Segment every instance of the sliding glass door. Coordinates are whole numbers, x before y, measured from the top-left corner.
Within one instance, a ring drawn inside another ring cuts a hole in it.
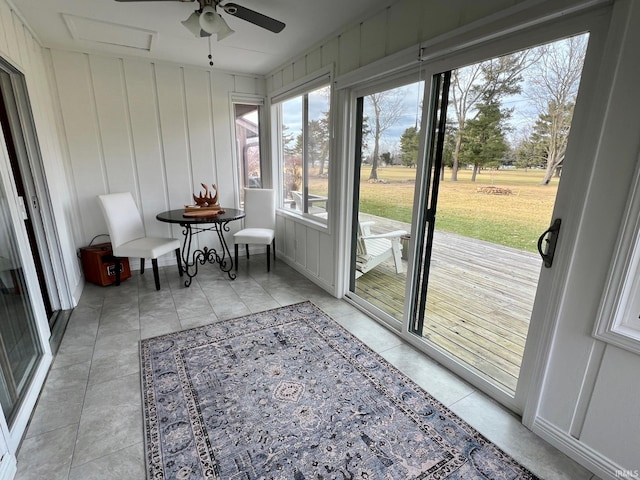
[[[64,268],[57,251],[57,237],[51,227],[55,224],[46,192],[45,177],[24,77],[9,66],[4,64],[0,58],[0,125],[2,132],[0,138],[6,148],[13,183],[20,201],[24,204],[24,222],[38,279],[39,286],[50,327],[56,339],[62,332],[69,313],[64,311],[65,297],[69,294],[64,276],[60,274]]]
[[[405,326],[407,333],[440,361],[483,384],[498,396],[514,405],[532,315],[537,296],[541,269],[553,266],[553,252],[562,220],[553,218],[556,195],[565,177],[564,167],[574,159],[565,158],[589,34],[584,34],[429,74],[424,102],[421,95],[426,83],[421,81],[371,89],[357,96],[350,296],[388,323]]]
[[[354,297],[365,302],[392,323],[400,323],[404,318],[409,246],[415,192],[422,111],[421,107],[425,84],[417,75],[400,79],[392,85],[366,93],[357,99],[356,141],[354,197],[350,290]]]
[[[43,353],[37,335],[35,318],[25,279],[25,274],[18,248],[18,244],[9,209],[6,190],[0,178],[0,402],[6,420],[10,428],[21,399],[29,386],[29,382],[40,357]]]
[[[418,256],[413,313],[409,329],[445,355],[453,358],[508,395],[515,396],[541,269],[552,266],[552,251],[561,221],[552,219],[556,195],[560,183],[588,36],[582,35],[475,63],[435,76],[436,107],[432,111],[432,140],[428,154],[428,203],[420,224],[424,227],[422,247]],[[552,223],[554,228],[543,235]]]
[[[0,404],[4,418],[0,418],[0,426],[10,454],[15,454],[27,425],[51,360],[51,344],[57,344],[61,336],[68,313],[61,310],[61,291],[66,285],[66,279],[56,280],[62,271],[60,258],[48,248],[56,245],[54,232],[44,226],[54,224],[45,195],[38,195],[45,179],[24,77],[0,59]]]

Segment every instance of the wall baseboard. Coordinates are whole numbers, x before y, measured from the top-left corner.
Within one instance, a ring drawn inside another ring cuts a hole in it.
[[[615,473],[626,470],[625,469],[600,453],[584,444],[561,429],[541,418],[537,417],[531,429],[535,433],[552,445],[583,466],[598,476],[603,480],[619,480],[621,477]]]
[[[288,257],[283,252],[277,251],[277,257],[278,261],[282,261],[302,275],[304,276],[317,285],[325,290],[332,295],[336,296],[335,290],[335,286],[328,284],[318,277],[312,274],[304,268],[298,264],[292,259]]]

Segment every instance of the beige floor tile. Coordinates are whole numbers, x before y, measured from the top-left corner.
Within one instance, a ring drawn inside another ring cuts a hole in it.
[[[267,274],[264,254],[241,260],[237,279],[233,282],[217,268],[204,268],[188,289],[173,267],[161,269],[161,291],[155,291],[153,276],[136,272],[118,287],[86,286],[78,307],[73,314],[41,396],[41,405],[36,410],[18,456],[17,480],[92,480],[141,479],[145,477],[143,446],[143,426],[139,371],[139,339],[246,315],[256,311],[310,300],[342,325],[486,436],[545,479],[599,480],[587,471],[524,428],[517,418],[475,390],[468,384],[400,339],[394,332],[372,320],[351,304],[333,297],[281,261],[275,262]]]

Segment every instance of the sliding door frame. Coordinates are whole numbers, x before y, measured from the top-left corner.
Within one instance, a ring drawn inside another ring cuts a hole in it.
[[[40,256],[43,268],[44,278],[51,307],[54,312],[73,308],[73,296],[68,281],[68,275],[61,250],[50,199],[49,189],[45,173],[25,77],[22,73],[14,69],[0,58],[0,70],[9,76],[10,86],[3,85],[3,89],[9,87],[13,105],[7,105],[7,112],[12,130],[17,131],[20,138],[14,138],[18,163],[27,197],[23,201],[33,228],[38,250],[35,254]]]
[[[407,329],[402,325],[406,322],[407,312],[410,307],[410,277],[412,279],[413,235],[409,243],[407,278],[405,291],[404,314],[402,322],[398,320],[379,308],[374,306],[367,302],[352,291],[355,286],[355,272],[351,270],[355,264],[354,251],[357,234],[357,221],[358,209],[355,203],[359,196],[356,187],[360,179],[360,173],[356,167],[360,167],[357,150],[361,145],[360,132],[358,132],[359,122],[362,118],[363,98],[368,95],[416,83],[425,80],[423,98],[427,98],[429,82],[425,79],[421,64],[417,60],[407,68],[400,69],[393,74],[370,82],[365,82],[349,90],[348,98],[349,104],[346,108],[349,113],[349,135],[345,142],[348,146],[348,155],[346,155],[345,176],[348,180],[345,190],[345,194],[342,199],[347,211],[344,217],[346,227],[344,233],[345,237],[344,248],[345,267],[343,273],[345,287],[343,293],[344,297],[357,306],[369,313],[388,327],[399,333]],[[422,169],[421,162],[418,162],[416,173],[416,192],[419,188]],[[424,158],[424,138],[421,134],[418,149],[418,158]],[[420,132],[424,131],[425,125],[425,115],[423,110],[420,114]],[[416,206],[414,193],[414,217]]]
[[[580,217],[593,164],[569,163],[563,170],[564,181],[559,190],[552,218],[563,217],[563,235],[558,245],[554,267],[541,272],[517,389],[515,398],[480,378],[469,368],[452,360],[447,353],[429,345],[409,331],[409,315],[414,298],[412,288],[416,269],[415,240],[411,237],[404,316],[400,334],[409,343],[422,350],[479,389],[518,414],[523,414],[526,426],[532,424],[542,386],[560,303],[566,286],[567,274],[577,237]],[[592,159],[588,153],[596,148],[597,139],[584,134],[589,125],[589,117],[603,108],[603,102],[589,106],[584,98],[596,97],[599,74],[598,67],[603,51],[611,10],[611,5],[601,5],[579,12],[571,12],[564,15],[553,15],[515,27],[504,24],[504,31],[478,33],[477,37],[470,39],[467,31],[457,40],[452,35],[450,43],[414,47],[422,62],[422,77],[425,81],[425,88],[432,83],[428,80],[438,74],[491,58],[574,35],[589,32],[590,36],[572,128],[572,137],[567,152],[567,157]],[[358,82],[353,74],[337,81],[337,85],[349,90],[351,104],[346,108],[353,112],[355,99],[369,92],[382,90],[383,86],[404,75],[417,75],[419,68],[417,54],[412,61],[409,53],[403,52],[404,66],[396,68],[389,78],[378,72],[375,80]],[[412,225],[418,225],[426,202],[422,197],[427,182],[424,161],[418,164]],[[398,329],[383,312],[368,308],[348,291],[349,283],[347,279],[344,296],[387,326]],[[349,148],[347,178],[353,178],[354,148]],[[353,205],[353,184],[342,199],[346,205]],[[352,112],[349,138],[353,139],[355,128],[355,116]],[[351,228],[344,231],[347,247],[351,241]],[[422,134],[419,153],[425,155],[424,135]],[[424,97],[425,105],[432,94],[429,90]],[[424,110],[421,132],[426,131]],[[576,142],[576,138],[583,137],[589,141]],[[347,225],[352,225],[353,217],[349,215]],[[344,271],[345,279],[350,272]]]
[[[14,232],[31,308],[34,316],[35,331],[42,353],[31,375],[29,385],[25,390],[10,426],[6,422],[4,415],[0,415],[0,427],[8,448],[7,456],[14,457],[24,434],[52,361],[50,341],[51,333],[29,240],[24,222],[24,210],[27,206],[21,205],[12,170],[8,151],[2,133],[0,133],[0,181],[3,186]],[[25,146],[27,153],[35,164],[30,164],[36,184],[44,181],[44,174],[41,170],[42,165],[26,84],[23,74],[11,66],[0,58],[0,68],[10,75],[12,90],[18,111],[20,125],[23,130]],[[63,303],[72,301],[66,280],[55,288],[65,290],[68,298],[64,298],[64,292],[58,298],[66,308],[70,308]],[[48,190],[46,195],[40,195],[41,206],[49,209]],[[64,266],[54,264],[53,270],[64,277]],[[45,225],[48,234],[55,235],[56,229]],[[57,235],[52,242],[59,246]],[[38,165],[40,170],[34,171],[34,165]],[[53,222],[52,216],[49,221]]]

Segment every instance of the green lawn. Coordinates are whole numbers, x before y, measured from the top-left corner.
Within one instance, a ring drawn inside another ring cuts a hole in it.
[[[481,171],[475,183],[471,181],[471,170],[460,170],[457,183],[450,180],[450,171],[445,172],[445,180],[440,185],[436,224],[437,229],[513,247],[522,250],[536,252],[537,238],[550,224],[559,179],[553,179],[551,185],[539,185],[544,172],[540,170],[513,170]],[[387,183],[368,183],[370,166],[363,166],[360,189],[360,212],[411,223],[416,170],[404,167],[391,167],[379,168],[378,177]],[[477,188],[489,185],[510,189],[511,195],[491,195],[479,192]]]

